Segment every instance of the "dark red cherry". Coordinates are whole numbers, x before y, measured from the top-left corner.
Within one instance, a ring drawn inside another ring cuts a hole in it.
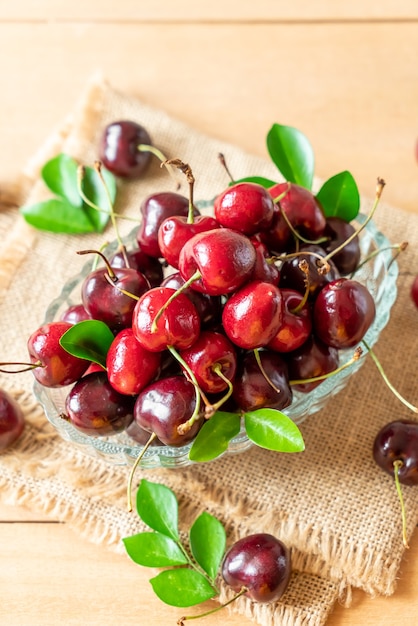
[[[110,262],[111,266],[115,268],[120,268],[129,267],[136,270],[145,276],[151,287],[159,286],[163,278],[163,267],[159,260],[144,253],[141,248],[137,247],[132,250],[127,251],[126,254],[128,262],[128,267],[126,264],[125,255],[120,251],[116,253],[111,257]]]
[[[373,456],[375,461],[381,469],[394,476],[394,463],[399,460],[400,464],[398,474],[399,480],[402,484],[409,485],[418,485],[418,423],[411,420],[395,420],[385,425],[379,432],[374,440],[373,451]]]
[[[247,280],[255,264],[256,256],[255,249],[248,237],[237,232],[226,228],[221,228],[198,234],[191,238],[182,249],[179,260],[179,270],[183,278],[187,281],[199,272],[200,278],[192,283],[191,287],[197,291],[216,296],[228,294],[234,291]]]
[[[13,444],[21,435],[25,427],[25,420],[22,408],[20,406],[11,394],[0,388],[0,451],[4,450]]]
[[[199,315],[202,325],[206,326],[213,325],[219,322],[221,317],[221,300],[220,296],[212,296],[196,291],[190,287],[183,290],[183,293],[193,302]],[[185,281],[179,272],[168,275],[161,283],[161,287],[166,287],[177,290],[183,287]]]
[[[79,303],[81,304],[76,304],[69,306],[66,310],[62,312],[61,317],[60,316],[61,321],[65,321],[71,324],[75,324],[83,321],[91,319],[91,317],[85,308],[83,304]]]
[[[165,288],[152,288],[138,300],[133,313],[132,322],[132,327],[134,335],[144,348],[150,351],[162,351],[170,346],[180,349],[184,349],[190,347],[198,337],[200,330],[200,319],[196,308],[189,298],[182,293],[177,294],[174,300],[167,305],[168,300],[176,293],[173,289]],[[163,307],[165,307],[156,323],[154,321]]]
[[[352,347],[359,343],[369,328],[375,318],[376,310],[374,299],[365,285],[354,280],[343,277],[326,285],[319,293],[313,307],[313,325],[315,334],[326,344],[335,348],[340,349]]]
[[[321,244],[327,254],[331,253],[353,235],[355,229],[353,225],[338,217],[327,217],[324,235],[328,238],[327,242]],[[360,261],[361,252],[358,235],[350,241],[338,252],[332,256],[332,260],[342,275],[350,274],[355,271]]]
[[[292,183],[284,182],[271,187],[269,191],[272,197],[276,199],[285,194],[279,201],[280,208],[286,215],[293,228],[306,238],[312,241],[319,239],[323,235],[326,224],[326,219],[324,215],[323,210],[319,202],[312,192],[301,186]]]
[[[289,377],[291,382],[298,380],[302,381],[308,379],[322,376],[331,372],[337,368],[339,364],[339,354],[337,349],[326,345],[318,339],[312,336],[306,340],[302,346],[293,352],[287,355],[287,360],[289,368]],[[300,391],[305,393],[309,392],[320,384],[322,380],[321,381],[293,383],[291,388],[296,391]]]
[[[260,241],[252,237],[251,241],[255,249],[256,255],[256,261],[252,272],[248,280],[259,280],[265,282],[269,282],[277,286],[279,284],[280,272],[278,268],[273,261],[272,257],[266,245]]]
[[[318,292],[328,283],[340,277],[340,274],[332,259],[328,261],[329,271],[323,271],[320,264],[320,258],[325,256],[325,252],[321,246],[312,244],[300,246],[300,252],[295,256],[284,261],[281,265],[279,287],[286,289],[293,289],[304,294],[306,289],[306,280],[308,280],[309,292],[310,299],[314,299]],[[307,262],[307,276],[300,266],[301,262]]]
[[[312,327],[312,317],[311,304],[308,302],[303,302],[303,295],[295,290],[287,289],[280,289],[283,302],[283,315],[281,325],[277,333],[269,343],[268,347],[276,351],[284,353],[293,351],[300,347],[311,335]]]
[[[222,576],[224,580],[237,594],[243,587],[247,589],[246,595],[257,602],[276,602],[281,598],[289,583],[291,572],[291,562],[289,549],[279,540],[268,533],[257,533],[240,539],[227,551],[222,564]]]
[[[32,333],[29,338],[27,343],[27,347],[31,363],[40,365],[32,370],[33,374],[38,382],[44,386],[49,387],[60,387],[73,383],[81,377],[85,372],[89,365],[88,361],[77,357],[70,354],[61,347],[60,340],[63,334],[73,325],[68,322],[62,321],[57,321],[44,324]]]
[[[185,434],[179,434],[178,427],[188,421],[192,415],[196,405],[196,398],[194,385],[181,375],[159,379],[142,390],[138,396],[135,404],[134,415],[136,423],[148,433],[154,433],[163,444],[171,446],[181,446],[194,438],[202,424],[202,420],[198,419]]]
[[[150,438],[150,433],[139,426],[137,422],[133,420],[126,429],[126,434],[130,437],[137,443],[143,446],[147,444]],[[160,446],[165,445],[155,437],[150,444],[152,446]]]
[[[267,189],[258,184],[250,182],[240,182],[229,187],[216,197],[214,204],[214,211],[215,217],[220,224],[224,227],[239,231],[247,235],[253,235],[262,230],[269,228],[273,219],[274,209],[274,203],[272,198]]]
[[[106,358],[106,366],[108,378],[110,383],[119,393],[126,394],[135,395],[149,383],[153,380],[159,370],[162,355],[158,352],[151,352],[147,350],[138,342],[131,328],[127,328],[118,333],[109,348]]]
[[[158,242],[162,255],[168,264],[177,269],[178,269],[179,257],[181,250],[186,242],[194,236],[195,234],[219,228],[220,226],[216,219],[210,216],[201,216],[196,217],[192,223],[189,223],[187,218],[183,216],[176,216],[170,217],[164,220],[161,225],[158,232]]]
[[[411,287],[410,294],[413,302],[418,309],[418,276],[416,276],[413,281]]]
[[[105,127],[99,146],[99,159],[107,169],[117,176],[128,178],[136,178],[143,174],[147,168],[151,159],[151,153],[146,151],[139,151],[138,145],[151,145],[151,140],[150,136],[144,127],[135,122],[127,120],[122,120],[113,122]]]
[[[72,387],[66,399],[65,406],[65,413],[62,417],[68,421],[76,428],[85,434],[95,436],[111,435],[125,430],[133,418],[134,397],[118,393],[109,383],[106,372],[94,372],[83,377]]]
[[[259,352],[262,368],[261,370],[253,352],[247,353],[240,361],[234,382],[233,397],[236,403],[242,411],[250,411],[265,407],[281,410],[290,405],[292,400],[292,391],[289,385],[288,367],[284,359],[277,353],[267,350],[261,350]]]
[[[236,345],[245,349],[254,349],[267,345],[277,333],[282,323],[283,309],[283,303],[281,293],[278,287],[270,283],[255,281],[246,284],[235,292],[225,303],[222,316],[222,321],[225,332],[231,341]]]

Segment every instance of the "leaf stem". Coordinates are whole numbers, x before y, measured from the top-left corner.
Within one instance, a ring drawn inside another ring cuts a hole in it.
[[[401,508],[402,522],[402,529],[403,545],[409,550],[409,546],[407,538],[406,519],[406,514],[401,485],[399,479],[399,469],[403,466],[403,462],[398,459],[393,462],[395,483],[400,503]]]
[[[187,620],[191,620],[200,618],[208,616],[226,607],[235,601],[244,594],[248,592],[248,587],[242,587],[238,593],[225,603],[218,606],[206,612],[195,615],[184,616],[180,618],[177,622],[177,626],[184,626],[184,622]]]

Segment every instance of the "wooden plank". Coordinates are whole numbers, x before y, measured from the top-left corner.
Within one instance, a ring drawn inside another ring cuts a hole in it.
[[[324,179],[346,168],[353,173],[363,194],[373,195],[376,176],[387,179],[384,200],[409,210],[417,209],[418,179],[414,148],[417,137],[416,104],[418,100],[418,67],[417,62],[418,24],[284,25],[184,25],[4,24],[0,24],[0,68],[5,88],[2,93],[0,132],[3,148],[0,152],[0,180],[11,178],[72,108],[90,76],[100,69],[114,85],[216,137],[234,143],[251,152],[266,156],[264,137],[273,122],[294,125],[307,134],[315,150],[317,175]]]
[[[214,0],[205,3],[186,0],[179,0],[175,2],[164,0],[157,2],[153,0],[125,0],[115,3],[105,3],[96,1],[84,2],[68,2],[52,0],[20,0],[19,3],[2,3],[0,10],[0,19],[22,21],[26,20],[37,21],[52,20],[73,21],[153,21],[198,22],[207,21],[224,22],[228,21],[239,22],[255,21],[278,22],[298,20],[307,21],[364,20],[413,19],[418,18],[418,5],[416,0],[404,0],[400,2],[393,0],[353,0],[346,2],[331,0],[323,0],[312,2],[305,0],[293,0],[293,2],[277,2],[277,0],[262,0],[258,3],[235,0]]]

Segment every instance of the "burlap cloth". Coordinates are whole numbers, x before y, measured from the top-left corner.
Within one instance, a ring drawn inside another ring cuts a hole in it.
[[[288,591],[277,605],[254,604],[243,598],[231,608],[264,625],[318,626],[324,624],[336,600],[349,601],[351,587],[359,587],[371,594],[390,594],[394,591],[403,553],[399,505],[393,481],[375,465],[370,452],[377,429],[392,419],[413,417],[384,385],[370,357],[345,390],[301,426],[307,447],[303,454],[283,455],[254,448],[247,453],[177,470],[149,470],[143,473],[148,479],[163,482],[177,492],[181,507],[181,523],[187,526],[204,507],[226,523],[230,539],[251,532],[268,531],[282,538],[292,549],[294,571]],[[124,552],[120,539],[142,528],[134,514],[127,514],[125,492],[128,469],[86,455],[56,435],[32,396],[32,373],[15,376],[1,375],[0,386],[12,391],[25,407],[28,421],[26,432],[14,448],[0,456],[1,500],[11,504],[22,504],[67,522],[83,535],[103,545]],[[272,178],[278,174],[268,159],[256,158],[232,146],[206,136],[127,95],[119,93],[99,78],[91,81],[76,108],[30,162],[12,191],[20,193],[20,202],[37,200],[47,195],[38,173],[45,160],[63,150],[88,165],[96,159],[98,139],[105,124],[118,118],[136,119],[148,128],[156,145],[169,157],[178,157],[191,164],[196,178],[195,199],[211,198],[228,183],[216,156],[223,151],[235,177],[258,173]],[[0,215],[0,287],[1,361],[26,360],[26,339],[41,322],[48,303],[58,295],[64,282],[82,267],[75,250],[103,242],[103,235],[76,237],[36,232],[25,224],[17,212],[6,200]],[[418,216],[385,206],[383,201],[376,216],[377,225],[395,242],[408,239],[411,245],[400,260],[399,297],[376,349],[389,377],[406,397],[416,403],[418,398],[417,360],[418,344],[418,315],[409,298],[411,272],[418,272]],[[136,215],[141,199],[149,193],[173,188],[172,182],[156,161],[142,182],[123,184],[120,189],[118,208]],[[418,501],[414,488],[404,488],[409,537],[418,521]],[[127,230],[133,226],[126,221],[121,228]],[[222,600],[229,592],[222,588]],[[363,199],[365,212],[370,203]],[[173,610],[173,622],[179,611]]]

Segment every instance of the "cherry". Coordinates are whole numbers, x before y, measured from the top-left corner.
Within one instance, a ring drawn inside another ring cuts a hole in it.
[[[281,289],[283,308],[282,322],[278,331],[271,341],[268,343],[268,347],[275,351],[284,353],[293,351],[300,347],[307,340],[311,333],[312,329],[311,307],[310,303],[304,300],[304,296],[297,291],[290,289]]]
[[[136,270],[145,276],[151,287],[159,286],[163,278],[163,267],[159,260],[144,253],[142,249],[139,246],[131,250],[124,253],[122,251],[116,252],[110,259],[110,263],[113,268],[118,268],[129,267]],[[126,260],[129,262],[127,266]]]
[[[279,600],[287,588],[291,573],[291,563],[289,550],[280,540],[267,533],[257,533],[240,539],[227,551],[222,564],[222,576],[225,582],[236,592],[240,592],[243,588],[247,589],[246,595],[257,602],[275,602]]]
[[[248,283],[235,292],[224,305],[222,316],[222,321],[225,332],[231,341],[238,346],[245,349],[254,349],[267,345],[277,333],[282,323],[283,304],[281,293],[278,287],[266,282],[254,281]]]
[[[206,393],[218,393],[225,390],[229,385],[224,379],[233,380],[235,375],[237,364],[237,357],[235,348],[229,340],[222,334],[218,332],[208,331],[202,331],[197,339],[189,349],[180,351],[180,356],[192,371],[195,377],[200,389]]]
[[[99,146],[99,159],[107,169],[117,176],[128,178],[136,178],[143,174],[149,165],[151,158],[151,153],[148,151],[142,151],[137,148],[141,145],[151,146],[151,137],[143,126],[132,121],[126,120],[122,120],[113,122],[105,127]]]
[[[286,361],[277,353],[267,350],[260,350],[258,359],[254,353],[250,352],[245,355],[241,361],[234,381],[233,398],[240,409],[244,411],[250,411],[265,407],[281,410],[290,405],[292,400],[292,391],[289,385],[288,367]]]
[[[305,393],[309,392],[322,383],[322,379],[310,382],[304,382],[308,379],[320,377],[330,373],[338,367],[339,361],[339,354],[337,349],[327,345],[311,335],[304,343],[301,347],[292,352],[287,355],[287,360],[289,368],[289,375],[292,389],[298,391]]]
[[[250,276],[248,280],[259,280],[265,282],[269,282],[275,285],[279,285],[280,272],[278,268],[275,264],[266,245],[260,241],[254,238],[250,238],[256,253],[256,261]]]
[[[152,442],[149,443],[150,438],[150,433],[139,426],[137,422],[133,420],[126,429],[126,434],[130,437],[137,443],[143,446],[148,444],[151,446],[160,446],[164,445],[157,437],[153,438]]]
[[[412,283],[410,293],[412,300],[417,308],[418,308],[418,274],[414,279]]]
[[[282,263],[280,270],[280,279],[279,284],[280,288],[284,288],[295,289],[304,295],[306,288],[306,281],[308,281],[309,297],[313,300],[321,288],[328,283],[340,277],[340,273],[331,259],[327,263],[329,268],[327,272],[321,266],[321,260],[326,254],[321,246],[314,244],[308,245],[302,245],[299,252],[291,256]],[[307,273],[301,270],[300,262],[307,263]]]
[[[106,372],[99,371],[88,374],[75,383],[67,396],[65,403],[65,413],[61,417],[71,423],[75,428],[88,435],[97,436],[111,435],[125,430],[133,419],[134,397],[118,393],[109,382]]]
[[[259,231],[267,229],[271,224],[274,212],[274,203],[272,198],[267,189],[258,184],[250,182],[240,182],[229,187],[216,197],[214,204],[214,213],[218,222],[224,227],[239,231],[247,235],[253,235]]]
[[[110,346],[106,358],[106,368],[109,381],[113,388],[120,393],[135,395],[149,383],[157,374],[159,370],[161,359],[160,353],[156,352],[151,352],[143,348],[134,335],[132,328],[128,328],[119,332]]]
[[[179,265],[179,258],[181,250],[185,243],[195,235],[195,234],[215,229],[220,227],[219,223],[212,216],[198,216],[190,223],[185,216],[175,216],[167,218],[162,222],[158,232],[158,241],[161,253],[168,264],[177,269]]]
[[[66,310],[62,312],[61,317],[60,316],[61,321],[65,321],[71,324],[75,324],[83,321],[91,319],[90,315],[86,310],[83,304],[81,303],[69,306]]]
[[[215,324],[220,321],[221,313],[221,300],[220,296],[210,296],[206,294],[198,292],[189,287],[183,290],[183,292],[194,304],[201,320],[201,324],[206,326]],[[161,287],[167,287],[176,290],[183,288],[185,281],[179,272],[168,275],[161,283]]]
[[[191,418],[196,406],[195,386],[183,376],[174,376],[172,377],[162,378],[149,385],[138,394],[134,409],[134,418],[137,424],[148,433],[156,435],[160,441],[166,445],[177,447],[183,445],[194,438],[202,424],[202,418],[197,419],[185,433],[179,433],[179,427],[187,422]]]
[[[395,472],[395,462],[399,462],[398,477],[401,483],[409,486],[418,484],[418,423],[410,420],[395,420],[385,425],[377,434],[373,446],[373,457],[378,466],[386,472],[393,476]]]
[[[197,234],[187,241],[181,251],[179,261],[179,269],[182,276],[186,281],[193,280],[190,285],[194,290],[216,296],[228,294],[234,291],[247,280],[255,264],[256,256],[255,249],[248,237],[228,228],[221,228]]]
[[[189,348],[199,336],[200,328],[200,319],[195,306],[187,296],[167,287],[161,288],[152,288],[140,297],[133,312],[132,327],[134,335],[144,348],[152,352],[164,350],[170,346],[180,349]],[[177,297],[169,302],[173,295]]]
[[[4,450],[15,442],[21,435],[25,427],[25,420],[23,412],[20,406],[12,396],[4,390],[0,388],[0,451]]]
[[[27,343],[27,347],[31,363],[34,365],[33,373],[37,381],[44,386],[49,387],[60,387],[73,383],[83,375],[89,365],[88,361],[71,355],[61,347],[60,342],[62,335],[73,325],[64,321],[56,321],[44,324],[32,333],[29,338]]]
[[[355,280],[343,277],[330,283],[321,289],[315,301],[313,309],[313,324],[315,334],[326,344],[338,349],[342,349],[354,346],[361,341],[374,319],[376,313],[375,302],[367,287]]]
[[[189,212],[189,200],[184,196],[175,192],[160,192],[148,196],[142,203],[140,208],[142,219],[141,223],[137,232],[137,242],[143,252],[152,257],[158,258],[163,256],[158,241],[158,231],[163,221],[167,218],[173,216],[188,216]],[[196,208],[193,215],[197,216],[199,213]]]
[[[352,236],[355,231],[354,225],[338,217],[327,217],[324,234],[327,238],[327,241],[321,244],[327,254],[339,247]],[[337,268],[342,275],[347,275],[353,273],[356,269],[359,263],[361,254],[359,239],[357,236],[348,241],[339,252],[333,255],[332,259]]]

